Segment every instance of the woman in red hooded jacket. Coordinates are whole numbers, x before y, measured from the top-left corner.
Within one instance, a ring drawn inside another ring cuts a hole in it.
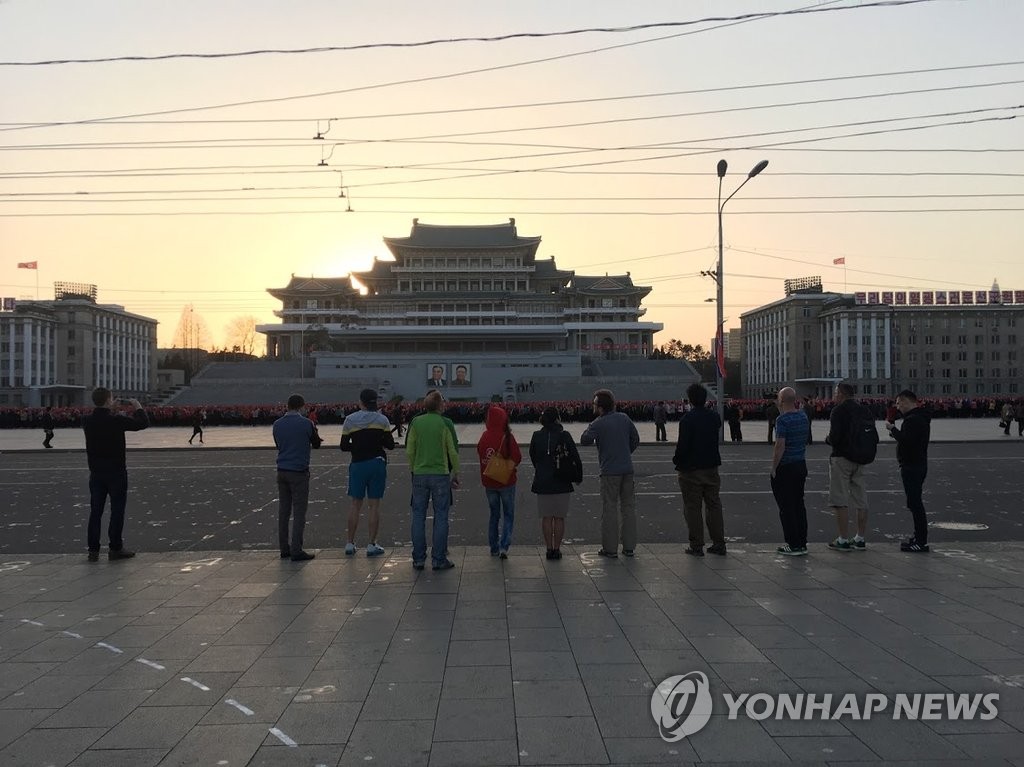
[[[490,509],[489,536],[490,554],[506,560],[511,542],[514,521],[517,474],[515,468],[504,484],[484,475],[489,460],[496,453],[513,461],[517,467],[522,459],[521,449],[511,431],[507,412],[499,405],[491,405],[488,410],[485,429],[477,444],[482,484],[484,488]],[[499,521],[503,516],[503,521],[499,536]]]

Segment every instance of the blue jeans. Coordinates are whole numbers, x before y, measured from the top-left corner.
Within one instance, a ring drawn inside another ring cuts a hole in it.
[[[448,547],[449,513],[451,497],[450,475],[424,475],[412,476],[412,490],[411,509],[412,515],[411,534],[413,546],[413,561],[417,563],[426,562],[426,515],[428,504],[432,504],[434,516],[432,542],[432,561],[435,566],[446,562],[446,552]]]
[[[485,488],[487,498],[490,509],[489,532],[489,542],[491,553],[509,549],[511,542],[515,513],[516,485],[497,489]],[[499,519],[502,515],[502,507],[504,511],[504,520],[499,541]]]

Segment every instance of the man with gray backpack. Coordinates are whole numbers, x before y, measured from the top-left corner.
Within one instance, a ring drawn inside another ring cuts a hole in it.
[[[864,477],[865,467],[875,459],[879,437],[872,412],[856,399],[853,386],[847,383],[840,383],[836,387],[830,421],[830,430],[825,442],[832,447],[829,464],[829,504],[834,510],[838,528],[838,537],[828,544],[830,549],[843,552],[866,550],[865,534],[868,515],[867,497]],[[849,511],[852,507],[857,512],[857,533],[851,540],[849,536]]]

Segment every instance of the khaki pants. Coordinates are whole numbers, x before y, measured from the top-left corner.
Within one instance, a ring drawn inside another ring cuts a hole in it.
[[[706,520],[709,536],[715,546],[725,546],[723,509],[720,498],[720,479],[718,467],[706,469],[698,469],[678,472],[678,480],[683,499],[684,517],[688,528],[689,542],[692,549],[703,548],[705,542],[703,529]],[[706,517],[702,513],[702,505],[706,510]]]
[[[628,551],[635,549],[637,541],[637,526],[635,508],[634,474],[604,475],[600,476],[602,505],[602,547],[604,551],[614,553],[618,551],[620,536],[623,550]]]

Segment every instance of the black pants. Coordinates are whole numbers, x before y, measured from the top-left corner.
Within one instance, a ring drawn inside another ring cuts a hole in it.
[[[279,545],[282,552],[290,551],[293,555],[303,550],[303,536],[308,503],[309,485],[309,472],[277,470],[277,481],[279,492],[279,518],[278,523]],[[291,535],[289,540],[289,520],[291,520]]]
[[[123,532],[128,484],[126,469],[90,472],[89,481],[91,511],[88,523],[87,533],[88,549],[92,551],[100,551],[101,524],[108,494],[110,498],[110,517],[108,529],[109,547],[111,551],[120,551],[123,547]]]
[[[914,525],[914,538],[916,542],[923,545],[927,543],[928,536],[927,519],[922,497],[923,493],[923,486],[927,473],[927,465],[921,466],[907,466],[901,467],[901,476],[906,495],[906,504],[912,513]]]
[[[768,431],[767,440],[768,444],[772,444],[774,441],[775,421],[768,421]]]
[[[665,423],[656,423],[656,441],[667,441],[667,432]]]
[[[51,441],[54,436],[54,431],[51,429],[47,429],[43,431],[45,436],[43,443],[44,448],[51,448]]]
[[[192,435],[189,440],[189,443],[192,444],[194,438],[198,435],[202,444],[203,440],[203,429],[199,426],[194,426]]]
[[[807,468],[804,460],[780,465],[777,469],[775,477],[771,482],[772,491],[779,509],[779,514],[786,543],[793,549],[805,548],[807,544],[807,515],[804,498],[805,483],[807,476]]]
[[[742,435],[741,426],[739,421],[729,421],[730,439],[735,442],[738,441],[742,442]]]
[[[1018,429],[1018,436],[1024,436],[1024,419],[1020,418],[1017,418],[1016,421]]]

